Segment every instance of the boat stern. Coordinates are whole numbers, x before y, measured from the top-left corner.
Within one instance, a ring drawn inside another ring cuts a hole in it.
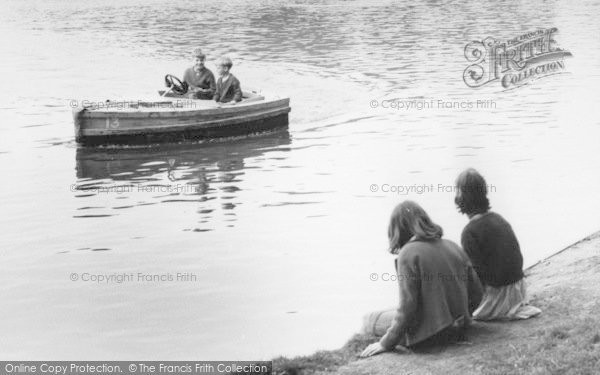
[[[82,138],[82,122],[83,120],[82,115],[85,110],[86,109],[82,106],[78,106],[78,107],[72,109],[72,113],[74,124],[74,132],[75,138],[77,142],[80,142]]]

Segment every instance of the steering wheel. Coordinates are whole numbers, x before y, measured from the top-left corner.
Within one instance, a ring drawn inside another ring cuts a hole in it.
[[[165,77],[165,84],[173,91],[178,94],[182,95],[188,92],[188,84],[185,82],[183,82],[173,75],[169,74],[168,73]]]

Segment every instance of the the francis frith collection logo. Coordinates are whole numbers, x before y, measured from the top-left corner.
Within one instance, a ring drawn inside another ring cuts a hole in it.
[[[491,37],[486,38],[481,41],[474,41],[467,44],[464,51],[465,58],[471,63],[465,70],[463,74],[463,79],[466,85],[473,88],[482,86],[494,81],[499,81],[503,88],[507,89],[517,87],[539,78],[566,71],[564,59],[573,55],[569,51],[559,48],[554,38],[557,33],[557,27],[539,30],[521,35],[515,38],[501,42]]]

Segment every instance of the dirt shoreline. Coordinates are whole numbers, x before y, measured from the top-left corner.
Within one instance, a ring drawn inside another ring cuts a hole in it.
[[[487,323],[477,322],[468,330],[467,341],[422,352],[399,353],[391,352],[360,360],[357,355],[375,338],[357,335],[341,349],[330,351],[321,351],[309,356],[288,359],[282,357],[274,359],[274,374],[342,374],[346,375],[371,374],[409,375],[438,374],[596,374],[600,367],[600,230],[536,263],[525,270],[528,293],[532,304],[542,309],[542,314],[538,317],[524,321]]]

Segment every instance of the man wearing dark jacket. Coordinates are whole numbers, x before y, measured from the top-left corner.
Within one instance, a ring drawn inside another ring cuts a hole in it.
[[[195,99],[207,99],[209,100],[213,98],[216,88],[215,78],[212,72],[204,66],[205,56],[200,47],[193,50],[194,66],[187,69],[184,73],[183,80],[188,84],[190,96]]]
[[[230,58],[226,57],[222,57],[219,61],[218,66],[218,71],[220,76],[217,81],[216,88],[213,99],[220,103],[226,103],[235,104],[242,100],[242,92],[239,80],[229,72],[233,64]]]

